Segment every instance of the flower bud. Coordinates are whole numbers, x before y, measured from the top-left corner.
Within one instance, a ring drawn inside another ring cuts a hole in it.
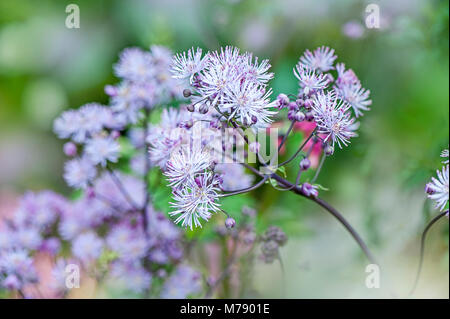
[[[304,107],[308,110],[310,110],[311,109],[313,104],[313,100],[312,99],[308,99],[304,101]]]
[[[280,105],[280,109],[281,108],[285,106],[289,103],[289,99],[287,95],[282,93],[278,95],[277,99]]]
[[[183,96],[186,98],[190,97],[192,94],[191,90],[187,89],[184,89],[183,92]]]
[[[314,121],[314,115],[312,111],[309,111],[305,113],[305,120],[310,122]]]
[[[194,112],[195,110],[195,106],[192,104],[188,104],[190,105],[187,105],[186,109],[190,112]]]
[[[295,111],[299,109],[299,108],[296,102],[289,102],[288,105],[289,110],[295,110]]]
[[[432,187],[431,183],[427,183],[425,187],[425,192],[430,195],[431,195],[435,193],[435,189]]]
[[[236,222],[232,217],[228,217],[225,221],[225,226],[229,229],[233,228],[235,226]]]
[[[77,153],[77,146],[72,142],[68,142],[64,144],[63,149],[65,155],[68,156],[72,157],[76,155]]]
[[[304,158],[300,161],[299,166],[302,171],[304,171],[308,170],[311,165],[311,163],[309,159],[305,157],[306,158]]]
[[[206,104],[202,104],[199,108],[199,112],[200,114],[204,114],[208,113],[209,109],[209,108]]]
[[[251,119],[253,124],[256,124],[258,120],[258,118],[254,115],[252,115]]]
[[[318,196],[318,191],[310,184],[306,182],[302,184],[301,189],[302,193],[307,196],[311,196],[311,195],[315,197]]]
[[[326,156],[330,156],[333,155],[334,151],[334,147],[332,145],[328,144],[327,143],[324,147],[324,152]]]
[[[294,117],[297,122],[301,122],[305,120],[306,116],[303,112],[299,111],[297,111]]]
[[[295,102],[299,108],[303,106],[304,106],[304,100],[300,98],[295,101]]]
[[[113,96],[117,95],[117,88],[113,87],[115,86],[110,85],[106,85],[104,89],[105,93],[109,96]]]
[[[115,139],[114,140],[120,137],[120,132],[116,130],[115,130],[111,132],[111,138]]]

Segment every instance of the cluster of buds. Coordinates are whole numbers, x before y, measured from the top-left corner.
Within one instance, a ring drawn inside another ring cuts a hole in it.
[[[279,248],[285,245],[287,241],[287,236],[279,227],[275,226],[270,226],[266,231],[261,237],[261,243],[262,241],[261,249],[262,253],[261,257],[265,263],[272,263],[275,259],[279,258]]]

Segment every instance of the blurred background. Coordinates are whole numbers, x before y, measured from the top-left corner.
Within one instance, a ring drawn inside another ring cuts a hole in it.
[[[167,45],[175,52],[198,46],[211,51],[225,45],[233,45],[270,59],[275,78],[271,83],[275,96],[280,93],[296,93],[298,87],[292,69],[305,50],[327,45],[335,49],[338,59],[356,72],[365,87],[371,90],[372,108],[361,120],[360,136],[347,148],[326,161],[318,182],[330,190],[321,194],[352,222],[382,263],[381,289],[369,289],[365,286],[366,262],[350,235],[329,215],[319,208],[291,194],[264,187],[249,196],[242,196],[226,204],[233,208],[248,203],[258,210],[258,228],[263,230],[269,225],[279,225],[289,236],[288,244],[281,250],[286,270],[285,296],[291,298],[405,298],[412,285],[418,261],[420,235],[425,225],[437,212],[425,198],[423,187],[442,165],[438,154],[449,144],[449,1],[401,0],[392,1],[260,0],[173,0],[57,1],[1,0],[0,5],[0,215],[13,211],[17,197],[26,190],[50,189],[66,194],[70,193],[62,178],[63,161],[62,144],[52,132],[52,122],[61,111],[94,101],[108,103],[103,87],[116,81],[111,70],[121,50],[131,45],[146,48],[153,44]],[[449,298],[448,219],[443,219],[433,228],[428,239],[423,273],[416,296],[428,298]],[[256,263],[252,272],[254,296],[279,298],[283,280],[279,265]],[[80,29],[67,29],[65,7],[71,3],[80,5]],[[380,29],[367,29],[365,7],[371,3],[380,6]],[[205,230],[193,235],[206,242],[210,233]]]

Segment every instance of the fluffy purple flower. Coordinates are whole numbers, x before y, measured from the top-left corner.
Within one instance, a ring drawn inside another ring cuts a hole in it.
[[[173,201],[171,205],[175,210],[169,213],[172,216],[178,216],[174,223],[181,222],[183,227],[188,227],[192,230],[194,225],[197,227],[201,227],[200,219],[208,221],[212,214],[214,212],[218,211],[220,204],[217,203],[219,196],[218,182],[216,178],[212,173],[206,172],[197,176],[192,180],[190,180],[181,188],[173,191]]]
[[[300,87],[303,94],[308,95],[312,92],[314,92],[325,89],[328,85],[329,81],[327,75],[318,72],[314,69],[306,65],[299,63],[294,70],[294,75],[298,78]]]
[[[185,51],[181,54],[177,54],[173,59],[171,71],[174,78],[183,79],[189,78],[191,82],[195,74],[201,71],[205,68],[208,61],[208,53],[202,58],[202,49],[198,48],[194,52],[194,48],[188,50],[187,55]]]
[[[93,164],[100,164],[104,167],[108,161],[111,162],[117,162],[119,155],[120,146],[118,142],[110,137],[95,137],[87,141],[85,152],[87,157],[90,159]]]
[[[318,128],[317,132],[320,134],[326,134],[324,141],[332,142],[333,147],[336,142],[342,149],[342,145],[347,146],[350,138],[356,136],[355,130],[357,126],[353,117],[352,119],[348,111],[350,106],[345,102],[337,98],[335,94],[329,92],[328,94],[320,93],[314,100],[313,110],[314,118]]]
[[[75,188],[86,188],[90,182],[94,179],[97,173],[96,169],[91,160],[85,157],[73,159],[65,163],[64,170],[64,178],[68,185]]]
[[[204,172],[210,166],[212,161],[208,152],[197,146],[193,146],[191,147],[185,147],[173,152],[166,166],[166,170],[164,174],[169,182],[169,186],[176,188],[182,184],[186,183],[188,180],[192,180],[196,174]]]
[[[120,55],[120,59],[118,63],[114,66],[115,73],[118,77],[126,79],[130,81],[140,82],[144,82],[150,80],[154,75],[154,73],[151,54],[142,50],[138,48],[126,48]]]
[[[84,262],[89,262],[93,261],[98,258],[101,254],[103,250],[103,246],[104,246],[103,242],[95,233],[91,232],[87,232],[79,235],[74,239],[72,246],[72,252],[74,256]]]
[[[221,188],[225,191],[234,191],[247,188],[251,186],[254,179],[252,175],[246,174],[243,166],[238,163],[226,163],[222,164],[217,164],[215,168],[215,172],[219,173],[222,179]]]
[[[334,53],[334,49],[329,49],[331,48],[323,46],[317,48],[313,53],[310,51],[308,49],[300,59],[300,63],[312,69],[324,72],[334,69],[333,64],[337,57]]]
[[[151,288],[152,280],[152,275],[141,266],[137,263],[133,263],[115,262],[112,266],[111,272],[111,276],[114,281],[129,290],[137,293],[141,293],[146,290]]]
[[[184,299],[190,296],[200,293],[202,288],[201,281],[201,275],[196,271],[189,266],[185,265],[180,265],[164,284],[160,297],[164,299]]]

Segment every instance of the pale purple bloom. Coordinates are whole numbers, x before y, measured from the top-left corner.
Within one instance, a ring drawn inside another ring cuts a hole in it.
[[[357,39],[361,38],[364,34],[364,27],[360,22],[356,21],[349,21],[342,26],[342,33],[346,36],[352,39]]]
[[[321,46],[323,47],[318,47],[312,54],[310,50],[306,50],[304,54],[300,59],[300,63],[312,69],[324,72],[334,69],[333,64],[337,57],[334,53],[334,49],[330,49],[329,47]]]
[[[0,287],[2,286],[8,290],[17,290],[22,288],[22,284],[18,277],[14,274],[10,274],[6,276],[6,278],[2,281],[0,281]]]
[[[160,297],[164,299],[184,299],[190,296],[200,293],[202,288],[201,281],[201,277],[200,273],[196,271],[188,265],[180,265],[164,284]]]
[[[345,64],[343,63],[339,63],[336,65],[336,69],[338,74],[338,78],[336,79],[336,83],[338,87],[349,85],[353,85],[361,83],[360,82],[358,78],[352,69],[345,69]]]
[[[271,117],[278,112],[273,110],[276,106],[277,102],[275,101],[270,102],[269,98],[272,92],[272,89],[265,90],[253,82],[247,82],[241,83],[237,81],[230,84],[225,90],[226,96],[220,108],[222,112],[227,112],[228,119],[235,118],[241,123],[246,126],[258,123],[260,125],[270,124],[272,121]]]
[[[120,224],[112,228],[107,237],[106,241],[110,249],[118,253],[119,258],[124,260],[131,261],[136,260],[145,256],[149,247],[143,232],[137,229],[133,228],[129,225],[124,224]]]
[[[183,227],[189,227],[192,231],[193,225],[196,227],[201,227],[200,219],[208,221],[212,214],[214,212],[218,211],[220,206],[217,202],[219,195],[218,181],[212,173],[206,172],[197,176],[192,180],[188,180],[181,188],[173,191],[173,197],[174,201],[170,204],[175,210],[169,213],[172,216],[177,216],[175,223],[181,222]]]
[[[11,250],[0,251],[0,286],[4,286],[6,285],[16,289],[18,285],[20,288],[29,283],[36,283],[38,278],[36,270],[33,264],[33,259],[28,256],[28,251],[21,249],[15,249]],[[2,277],[6,275],[6,278],[13,275],[15,277],[13,281],[12,277],[5,283]]]
[[[196,174],[204,172],[212,163],[209,153],[197,146],[186,147],[182,147],[172,153],[170,159],[167,163],[164,174],[169,182],[169,186],[176,188],[181,185],[192,179]]]
[[[76,158],[69,161],[65,163],[64,170],[64,178],[68,185],[75,188],[84,188],[88,186],[88,183],[92,181],[95,177],[97,173],[96,169],[92,162],[86,157]]]
[[[140,82],[144,82],[150,80],[154,76],[152,65],[152,57],[150,53],[142,50],[138,48],[126,48],[120,55],[120,59],[118,63],[114,66],[115,74],[119,77],[132,81]]]
[[[244,76],[247,81],[249,80],[253,82],[261,84],[265,84],[273,78],[274,74],[268,71],[271,66],[268,59],[263,60],[258,65],[258,57],[255,58],[253,63],[253,53],[246,53],[244,56],[244,62],[246,59],[246,67],[244,72]]]
[[[110,173],[103,173],[94,183],[94,187],[95,193],[101,194],[101,196],[117,208],[125,212],[134,209],[126,198],[113,178]],[[133,202],[140,207],[142,207],[145,199],[145,187],[144,183],[141,179],[115,171],[114,173],[121,182],[124,189],[129,195]]]
[[[174,56],[171,71],[174,78],[183,79],[189,78],[191,82],[194,75],[204,69],[208,60],[208,53],[202,58],[202,49],[198,48],[194,51],[194,48],[188,50],[187,55],[186,52],[178,54]]]
[[[72,252],[74,256],[84,262],[89,262],[99,258],[103,250],[103,246],[104,246],[103,242],[95,233],[91,232],[87,232],[79,235],[75,238],[72,244]]]
[[[132,263],[116,262],[113,263],[110,276],[114,279],[114,282],[118,282],[122,285],[127,289],[133,291],[137,293],[141,293],[146,290],[151,288],[152,280],[152,275],[141,266],[137,263]]]
[[[355,119],[351,117],[349,112],[350,104],[338,99],[332,92],[328,92],[328,94],[321,93],[314,99],[314,103],[312,107],[315,121],[317,125],[317,132],[320,134],[325,134],[326,136],[324,140],[325,142],[330,141],[334,147],[336,141],[340,148],[342,148],[342,144],[347,147],[350,138],[356,136],[355,130],[357,126]]]
[[[90,103],[83,106],[78,111],[70,110],[65,112],[54,121],[54,132],[61,138],[71,138],[78,143],[83,143],[89,136],[101,132],[104,127],[108,127],[111,122],[112,115],[111,110],[97,103]]]
[[[119,155],[120,146],[118,142],[110,137],[103,137],[99,136],[91,139],[87,141],[85,150],[86,156],[90,159],[93,164],[101,164],[104,168],[108,162],[117,162]]]
[[[311,68],[308,66],[298,62],[294,70],[294,74],[297,78],[303,94],[308,95],[312,92],[314,92],[325,89],[328,86],[329,80],[327,75],[322,73],[316,72],[316,70]]]
[[[32,250],[36,249],[40,246],[42,242],[42,238],[40,234],[39,230],[33,227],[28,227],[24,228],[21,228],[15,231],[15,239],[20,246],[27,249]]]
[[[221,188],[225,191],[234,191],[247,188],[251,186],[254,179],[252,175],[246,174],[243,166],[238,163],[226,163],[222,164],[217,164],[215,167],[215,172],[219,173],[222,179]]]
[[[356,118],[363,115],[362,111],[366,111],[370,110],[369,105],[371,105],[373,101],[369,100],[370,91],[362,88],[360,84],[356,84],[352,85],[345,85],[338,88],[336,90],[337,95],[342,99],[349,103],[354,111]]]
[[[66,268],[68,264],[68,263],[65,259],[59,258],[56,262],[54,266],[51,271],[52,278],[53,280],[51,285],[50,286],[57,291],[61,293],[66,291],[68,289],[67,286],[66,281],[68,273],[66,272]]]
[[[433,199],[436,203],[435,207],[441,211],[442,211],[446,208],[449,198],[449,165],[445,165],[447,166],[442,167],[442,171],[437,170],[437,178],[432,177],[431,182],[427,184],[427,188],[428,198]]]

